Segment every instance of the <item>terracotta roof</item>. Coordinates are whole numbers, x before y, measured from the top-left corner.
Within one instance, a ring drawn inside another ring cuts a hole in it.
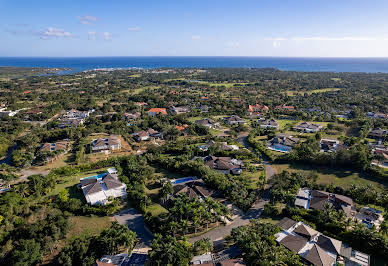
[[[306,237],[311,238],[317,235],[319,232],[308,226],[304,224],[302,224],[295,228],[294,232],[298,234]]]
[[[161,114],[159,113],[163,114],[167,114],[166,108],[150,108],[152,109],[148,110],[148,113],[152,113]]]
[[[297,253],[307,244],[307,240],[304,238],[299,236],[291,235],[287,235],[287,236],[283,238],[280,242],[281,244],[290,250],[291,250]]]
[[[277,223],[277,226],[281,227],[282,229],[287,230],[294,226],[297,222],[287,217],[285,217]]]
[[[305,257],[306,261],[307,260],[314,265],[319,266],[332,266],[335,261],[336,260],[332,257],[326,252],[321,248],[318,245],[314,244],[313,247],[308,253]]]

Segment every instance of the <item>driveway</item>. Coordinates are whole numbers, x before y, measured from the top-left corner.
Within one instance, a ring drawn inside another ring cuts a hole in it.
[[[215,243],[213,244],[217,246],[217,243],[221,243],[225,237],[231,234],[233,228],[249,224],[250,219],[256,219],[260,216],[265,204],[267,201],[260,200],[250,209],[244,214],[243,214],[241,210],[237,212],[238,213],[234,216],[234,220],[230,224],[218,227],[208,232],[196,237],[190,238],[189,242],[193,243],[201,239],[208,238]]]
[[[137,236],[140,240],[142,246],[149,246],[154,237],[149,230],[145,228],[144,220],[142,214],[131,208],[132,209],[126,209],[122,211],[115,215],[114,214],[114,218],[118,221],[119,224],[126,224],[130,230],[136,232]]]

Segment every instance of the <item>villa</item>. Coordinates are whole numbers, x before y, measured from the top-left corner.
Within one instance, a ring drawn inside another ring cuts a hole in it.
[[[372,129],[368,134],[368,137],[371,138],[379,139],[383,138],[387,135],[387,131],[380,128],[376,128]]]
[[[260,126],[262,128],[275,129],[279,129],[279,125],[277,121],[274,119],[271,119],[267,120],[261,123]]]
[[[148,115],[150,116],[161,115],[159,114],[163,115],[167,115],[167,113],[166,108],[150,108],[152,109],[148,110]]]
[[[268,112],[269,110],[268,106],[264,105],[257,104],[253,105],[249,105],[248,107],[248,111],[249,115],[256,115],[260,114],[264,112]]]
[[[61,141],[60,141],[53,143],[45,143],[41,146],[40,151],[43,152],[47,152],[62,151],[66,151],[69,149],[70,143],[69,141],[65,140]]]
[[[229,174],[231,173],[235,175],[238,175],[242,173],[242,168],[243,164],[240,160],[234,159],[230,157],[222,157],[208,156],[203,159],[205,165],[206,165],[213,169],[225,174]]]
[[[223,120],[226,124],[231,125],[245,124],[246,122],[245,120],[236,115],[231,115],[233,116],[223,118]]]
[[[321,139],[320,144],[320,150],[323,152],[331,152],[336,151],[339,144],[339,142],[338,140],[326,139]]]
[[[126,196],[126,185],[118,180],[117,174],[111,174],[107,172],[107,173],[81,179],[80,182],[83,193],[88,204],[93,205],[104,205],[108,203],[108,198],[111,197],[115,198],[122,197]]]
[[[303,122],[294,127],[292,128],[296,131],[308,133],[314,133],[320,131],[322,129],[322,125],[318,124],[314,124],[306,122]]]
[[[305,263],[318,266],[332,266],[340,264],[342,265],[349,266],[357,265],[366,266],[370,265],[370,256],[353,249],[343,242],[333,238],[326,236],[307,225],[302,222],[298,222],[288,218],[284,218],[276,224],[283,230],[275,235],[276,242],[299,255]]]
[[[121,141],[119,137],[118,136],[114,136],[112,135],[107,138],[103,139],[96,139],[91,142],[92,151],[95,152],[103,152],[108,153],[116,150],[120,150],[121,148]]]
[[[198,125],[199,125],[210,128],[215,128],[219,126],[219,123],[209,118],[203,118],[205,119],[197,120],[194,122]]]
[[[184,106],[178,107],[172,106],[171,109],[173,113],[177,115],[182,114],[189,113],[190,111],[190,107],[188,106]]]
[[[299,139],[295,137],[289,135],[281,134],[280,134],[276,136],[276,137],[269,141],[268,146],[268,148],[276,151],[283,152],[290,152],[295,145],[299,143]]]
[[[152,138],[158,138],[162,139],[163,137],[162,133],[160,133],[157,131],[151,128],[150,128],[146,131],[143,130],[135,132],[132,135],[136,141],[147,141],[151,139]]]

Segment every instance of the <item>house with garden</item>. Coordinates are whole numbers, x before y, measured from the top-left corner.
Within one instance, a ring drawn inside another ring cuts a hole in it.
[[[260,122],[260,126],[261,128],[274,129],[279,129],[279,125],[277,121],[274,119],[270,119],[268,120],[262,121],[264,122],[258,121]]]
[[[303,122],[293,127],[293,130],[306,133],[315,133],[321,130],[322,129],[322,125],[320,124],[315,124],[307,122]]]
[[[107,138],[94,139],[91,143],[91,146],[92,152],[102,152],[109,153],[113,151],[116,151],[121,149],[121,141],[119,137],[114,135],[112,135]]]
[[[273,139],[268,142],[268,147],[269,149],[281,152],[290,152],[295,145],[299,143],[299,139],[293,136],[284,134],[280,134],[276,136]]]

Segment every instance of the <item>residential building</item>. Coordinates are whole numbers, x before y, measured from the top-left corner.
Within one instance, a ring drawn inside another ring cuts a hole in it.
[[[341,195],[327,192],[326,191],[312,190],[304,188],[298,189],[298,191],[294,202],[295,206],[301,207],[306,209],[310,209],[323,210],[325,207],[325,205],[329,205],[339,210],[343,210],[347,215],[347,216],[351,218],[355,216],[356,214],[355,206],[352,199],[346,196]]]
[[[361,208],[359,212],[355,216],[358,221],[364,224],[369,228],[372,228],[372,226],[375,226],[377,230],[379,230],[380,226],[384,220],[384,218],[381,211],[370,207],[364,206],[366,207]]]
[[[152,109],[148,110],[148,115],[150,116],[161,115],[159,114],[163,115],[167,115],[167,113],[166,108],[150,108]]]
[[[219,126],[219,123],[209,118],[203,118],[205,119],[197,120],[194,122],[198,125],[204,126],[210,128],[215,128]]]
[[[296,111],[294,107],[295,106],[289,106],[285,104],[277,106],[276,105],[275,110],[276,110],[284,112],[292,112]]]
[[[70,143],[69,141],[65,140],[61,141],[60,141],[53,143],[46,143],[42,144],[41,148],[40,149],[41,152],[47,152],[62,151],[66,151],[69,149]]]
[[[243,164],[242,161],[228,157],[222,157],[208,156],[203,159],[203,160],[205,164],[209,166],[209,167],[225,174],[230,174],[238,175],[242,173],[242,168]]]
[[[199,146],[199,149],[202,151],[206,151],[211,147],[216,147],[223,151],[230,151],[239,150],[239,147],[236,145],[228,145],[227,142],[216,142],[212,140],[210,141],[204,145]]]
[[[162,139],[163,137],[162,133],[159,132],[151,128],[150,128],[146,131],[143,130],[135,132],[132,135],[136,141],[146,141],[151,139],[151,138],[155,139],[157,138]]]
[[[189,113],[190,111],[190,107],[188,106],[184,106],[178,107],[172,106],[171,109],[173,113],[177,115],[182,114]]]
[[[322,129],[322,125],[318,124],[314,124],[306,122],[303,122],[292,128],[296,131],[298,131],[308,133],[314,133],[320,131]]]
[[[367,136],[370,138],[380,139],[384,138],[387,134],[387,131],[380,128],[375,128],[373,129],[369,132]]]
[[[302,222],[297,222],[286,217],[279,221],[277,225],[283,230],[275,235],[276,241],[283,246],[299,255],[305,263],[318,266],[333,266],[340,263],[346,266],[352,266],[359,265],[366,266],[370,265],[370,256],[361,252],[354,250],[343,242],[333,238],[326,236],[307,225]]]
[[[260,126],[261,128],[278,129],[279,129],[279,125],[277,121],[274,119],[270,119],[263,122],[259,121],[257,122],[261,123]]]
[[[107,138],[102,139],[94,139],[91,143],[92,151],[95,152],[110,152],[118,150],[122,149],[121,148],[121,141],[119,137],[117,136],[112,135]]]
[[[339,142],[338,140],[326,139],[321,139],[320,144],[320,150],[323,152],[331,152],[336,151],[339,144]]]
[[[268,148],[276,151],[283,152],[290,152],[295,145],[299,143],[299,139],[295,137],[288,135],[283,134],[279,134],[271,140],[270,140],[268,144]]]
[[[83,124],[86,119],[87,118],[95,111],[94,109],[86,111],[79,111],[75,109],[71,109],[64,114],[59,118],[59,122],[58,126],[59,128],[72,127],[77,127]]]
[[[111,174],[106,173],[98,175],[81,179],[80,182],[83,193],[88,204],[93,205],[104,205],[108,202],[108,198],[111,197],[115,198],[122,197],[126,196],[126,185],[118,180],[117,174]]]
[[[251,115],[260,114],[264,112],[268,112],[269,110],[268,106],[259,104],[254,104],[256,105],[249,105],[248,108],[248,113]]]
[[[231,115],[233,116],[223,118],[223,120],[226,124],[231,125],[245,124],[246,122],[245,120],[236,115]]]
[[[141,114],[140,112],[136,112],[134,113],[126,113],[124,114],[124,118],[128,121],[135,121],[141,118]]]

